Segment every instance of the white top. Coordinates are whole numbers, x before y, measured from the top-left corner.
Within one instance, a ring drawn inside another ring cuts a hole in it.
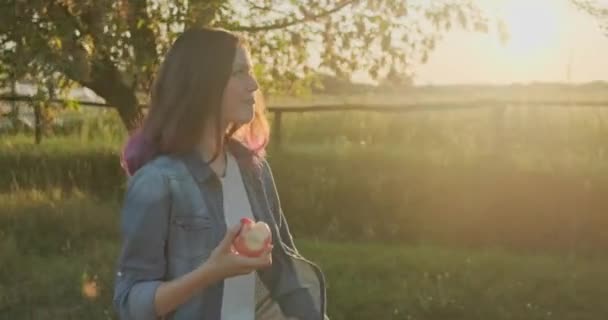
[[[221,320],[255,320],[255,292],[257,273],[253,272],[248,274],[224,279],[223,297],[221,315]],[[225,173],[224,177],[220,178],[222,186],[224,212],[226,224],[228,228],[236,224],[239,224],[241,219],[245,217],[255,220],[253,216],[251,208],[238,165],[231,154],[227,152],[227,160]]]
[[[261,315],[266,319],[281,320],[287,319],[282,312],[278,304],[272,300],[270,293],[255,271],[250,274],[228,278],[224,280],[224,285],[221,316],[221,320],[255,320],[256,314],[256,307]],[[229,227],[239,223],[241,218],[245,217],[255,220],[252,211],[249,200],[237,162],[231,154],[227,152],[227,160],[226,169],[224,177],[220,177],[222,187],[224,212],[226,224]]]

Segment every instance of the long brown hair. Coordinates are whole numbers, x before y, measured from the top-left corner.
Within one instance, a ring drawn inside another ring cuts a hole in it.
[[[221,111],[222,97],[227,83],[232,73],[233,62],[238,46],[247,47],[246,43],[238,36],[225,30],[208,28],[194,28],[183,32],[173,44],[160,67],[151,91],[149,110],[139,130],[131,136],[123,151],[123,165],[129,174],[133,174],[137,169],[158,154],[179,154],[192,151],[199,143],[208,123],[215,123],[216,131],[216,153],[223,144],[226,138],[233,136],[247,147],[255,157],[263,157],[269,138],[269,130],[265,114],[265,108],[259,93],[256,102],[254,119],[250,123],[237,128],[232,128],[229,133],[220,132]]]

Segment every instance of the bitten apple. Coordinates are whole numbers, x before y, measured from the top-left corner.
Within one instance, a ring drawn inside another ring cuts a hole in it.
[[[241,228],[238,235],[235,238],[233,244],[237,253],[248,257],[257,257],[261,255],[267,247],[271,245],[272,238],[270,228],[266,223],[261,221],[255,222],[247,218],[241,218]]]

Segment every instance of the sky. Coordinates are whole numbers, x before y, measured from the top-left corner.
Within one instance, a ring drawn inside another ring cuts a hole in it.
[[[415,83],[419,85],[460,84],[494,84],[527,83],[536,81],[581,83],[600,80],[608,81],[608,33],[604,33],[597,22],[587,14],[573,7],[569,0],[480,0],[480,5],[488,14],[500,16],[508,26],[511,37],[507,44],[502,46],[497,35],[468,32],[461,29],[454,29],[446,34],[429,57],[429,61],[425,65],[414,66]],[[603,4],[608,5],[608,0],[599,0]],[[358,80],[365,81],[364,77],[360,77]]]
[[[582,83],[594,81],[608,81],[608,30],[602,30],[598,22],[588,14],[574,7],[570,0],[474,0],[490,18],[502,18],[508,27],[511,37],[508,43],[502,45],[496,32],[486,34],[462,30],[457,25],[438,42],[435,49],[430,54],[426,64],[412,66],[415,85],[470,84],[502,84],[540,82],[559,82]],[[367,74],[362,72],[352,76],[353,80],[359,82],[371,82]],[[608,0],[595,0],[595,1],[608,8]],[[320,58],[312,56],[310,60],[314,61]],[[426,2],[431,0],[409,0]]]

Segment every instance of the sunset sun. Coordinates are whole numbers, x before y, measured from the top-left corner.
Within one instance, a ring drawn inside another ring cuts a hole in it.
[[[551,52],[557,49],[559,42],[561,27],[566,21],[560,16],[559,11],[554,1],[542,0],[530,1],[515,0],[511,1],[507,1],[502,8],[500,16],[505,25],[506,30],[509,36],[507,41],[503,46],[504,53],[513,61],[517,60],[524,62],[530,59],[537,59],[551,54]]]

